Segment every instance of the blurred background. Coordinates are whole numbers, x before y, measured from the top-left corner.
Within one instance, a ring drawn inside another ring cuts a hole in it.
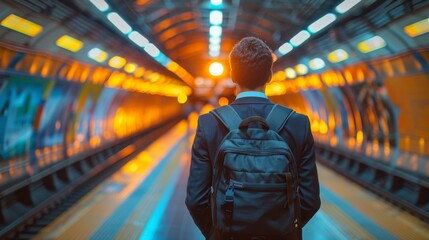
[[[90,238],[111,239],[202,239],[187,213],[183,203],[189,160],[189,153],[198,115],[233,102],[236,96],[235,85],[230,81],[228,55],[235,43],[245,36],[258,36],[269,45],[275,59],[273,76],[265,92],[273,102],[283,104],[309,116],[319,161],[324,206],[337,206],[337,210],[325,207],[304,235],[312,239],[428,239],[429,193],[429,2],[424,0],[266,0],[0,0],[0,238],[19,239],[85,239]],[[82,200],[109,203],[97,210],[86,202],[86,207],[104,213],[86,224],[76,225],[82,209]],[[121,207],[134,211],[129,205],[148,206],[141,210],[153,223],[143,217],[113,214]],[[152,174],[167,182],[155,193],[148,190],[138,195],[139,186],[150,189]],[[133,196],[140,201],[147,195],[153,199],[148,202],[126,202]],[[102,232],[113,226],[119,227],[115,232]],[[164,168],[177,170],[177,177],[171,172],[164,172]],[[326,227],[311,227],[325,222]],[[327,224],[336,220],[335,228]],[[101,202],[102,196],[110,198]]]

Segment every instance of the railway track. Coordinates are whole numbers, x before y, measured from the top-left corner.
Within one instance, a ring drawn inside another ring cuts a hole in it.
[[[342,175],[360,185],[393,204],[409,212],[429,224],[429,179],[425,178],[414,173],[399,169],[386,164],[378,159],[374,159],[364,156],[339,148],[334,148],[320,144],[316,144],[316,153],[318,161]]]
[[[19,211],[3,207],[0,228],[0,239],[12,239],[17,240],[30,239],[59,216],[66,211],[100,183],[115,172],[133,157],[177,123],[181,119],[174,119],[155,128],[136,135],[102,150],[78,160],[74,161],[70,164],[56,170],[45,176],[40,177],[37,181],[28,181],[19,183],[19,188],[10,187],[1,191],[0,201],[7,202],[13,199],[20,201],[23,193],[29,193],[31,199],[31,196],[46,192],[50,192],[49,196],[42,201],[29,205],[20,204],[19,206],[24,205]],[[8,212],[14,211],[22,213],[11,221],[7,221]],[[63,175],[64,171],[66,174],[66,181],[61,181],[56,178]],[[52,193],[52,184],[62,186],[57,186],[57,191]],[[39,186],[38,192],[34,191],[34,185]],[[16,208],[16,205],[11,205],[11,208]],[[34,192],[29,192],[32,188]]]

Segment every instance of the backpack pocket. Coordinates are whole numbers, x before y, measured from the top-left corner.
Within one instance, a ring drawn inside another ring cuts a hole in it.
[[[222,218],[226,227],[227,232],[233,235],[235,233],[244,233],[264,236],[285,235],[293,230],[292,226],[295,218],[295,210],[293,204],[289,203],[294,199],[288,199],[287,189],[293,187],[283,183],[246,183],[230,180],[225,192],[225,200],[221,206],[223,214]],[[226,209],[232,207],[229,213],[225,213]]]

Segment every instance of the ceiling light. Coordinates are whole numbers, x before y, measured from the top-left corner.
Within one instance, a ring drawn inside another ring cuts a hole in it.
[[[140,47],[144,47],[148,45],[149,44],[149,40],[142,35],[138,32],[136,31],[132,31],[128,36],[128,38],[134,42],[134,43]]]
[[[98,48],[92,48],[88,53],[88,57],[96,61],[101,63],[105,61],[107,59],[108,55],[106,52]]]
[[[220,44],[221,42],[221,38],[219,37],[210,37],[209,40],[210,43],[213,44]]]
[[[352,8],[354,6],[360,2],[362,0],[346,0],[344,1],[338,5],[335,9],[338,13],[342,14],[346,12]]]
[[[292,38],[291,37],[290,43],[295,47],[299,46],[300,45],[310,37],[310,33],[308,31],[304,30],[302,30]]]
[[[209,51],[210,58],[211,57],[218,57],[220,54],[220,52],[218,51]]]
[[[43,29],[44,28],[40,25],[18,16],[13,14],[10,14],[5,18],[1,21],[0,25],[13,30],[29,36],[34,37],[38,35]]]
[[[358,44],[358,48],[361,52],[366,53],[376,50],[385,46],[386,44],[386,43],[383,38],[382,38],[379,36],[375,36],[367,40],[363,41]]]
[[[294,69],[289,67],[290,68],[286,68],[285,71],[286,77],[290,79],[296,78],[297,75]]]
[[[75,52],[79,51],[83,46],[84,44],[83,42],[79,40],[68,35],[64,35],[56,40],[56,45],[70,51]]]
[[[309,64],[310,68],[314,70],[317,70],[325,67],[325,62],[320,58],[315,58],[311,60],[310,59]]]
[[[149,55],[155,58],[156,57],[160,54],[160,50],[154,45],[151,43],[147,45],[144,49]]]
[[[302,64],[299,64],[295,66],[295,69],[298,74],[303,75],[307,74],[308,72],[308,67],[306,65]]]
[[[404,28],[405,33],[409,36],[411,37],[415,37],[423,34],[429,32],[429,18],[427,18],[422,20],[406,26]]]
[[[115,56],[111,58],[108,63],[109,65],[110,66],[114,68],[118,68],[117,69],[121,68],[126,64],[126,60],[123,58],[119,56]]]
[[[221,25],[223,21],[223,15],[221,11],[217,10],[214,10],[210,12],[210,24],[217,25]]]
[[[158,62],[165,67],[169,64],[170,61],[171,63],[171,59],[169,58],[161,52],[158,50],[159,51],[158,55],[154,57],[157,62]]]
[[[187,98],[186,94],[180,93],[177,98],[178,103],[182,104],[186,103],[188,98]]]
[[[330,13],[328,13],[313,23],[309,25],[308,29],[311,33],[315,33],[321,30],[336,20],[336,16],[334,14]]]
[[[104,12],[108,10],[109,9],[109,5],[103,0],[89,0],[96,8],[102,12]]]
[[[341,49],[338,49],[331,52],[327,55],[328,60],[333,63],[335,63],[343,61],[347,59],[348,59],[349,55],[348,54],[345,50]]]
[[[212,51],[219,51],[220,49],[220,45],[210,44],[209,46],[209,50]]]
[[[293,46],[289,43],[287,42],[285,43],[278,48],[280,49],[278,49],[280,53],[284,55],[288,53],[293,50]]]
[[[122,33],[127,34],[132,31],[132,29],[130,25],[118,14],[116,12],[112,12],[107,15],[108,20],[117,28],[122,32]]]
[[[167,69],[168,69],[173,72],[175,72],[180,69],[178,68],[180,67],[176,62],[172,61],[167,65]]]
[[[142,77],[145,71],[146,70],[142,67],[138,67],[134,72],[134,76],[137,77]]]
[[[124,71],[128,73],[132,73],[137,69],[137,65],[133,63],[129,63],[125,65],[124,70]]]
[[[220,37],[222,34],[222,27],[218,26],[210,26],[209,33],[211,37]]]
[[[210,0],[211,4],[212,5],[217,6],[222,5],[223,1],[221,0]]]

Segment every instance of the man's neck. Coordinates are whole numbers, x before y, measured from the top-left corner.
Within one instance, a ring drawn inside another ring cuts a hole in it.
[[[265,85],[254,89],[245,88],[243,87],[237,86],[237,93],[252,91],[260,92],[265,93]]]

